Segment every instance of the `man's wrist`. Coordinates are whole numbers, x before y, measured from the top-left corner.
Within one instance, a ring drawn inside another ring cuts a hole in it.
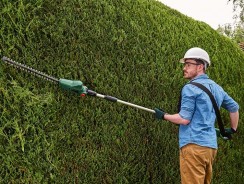
[[[238,132],[237,131],[237,129],[231,128],[231,131],[234,133]]]
[[[165,119],[166,121],[165,116],[168,115],[168,113],[164,113],[163,117],[164,121]]]

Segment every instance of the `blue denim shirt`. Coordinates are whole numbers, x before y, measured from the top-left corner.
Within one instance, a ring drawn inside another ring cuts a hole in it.
[[[179,114],[181,117],[190,121],[188,125],[180,125],[179,132],[179,142],[180,148],[190,143],[193,143],[198,145],[217,149],[217,140],[215,128],[215,123],[216,115],[211,101],[207,93],[198,87],[191,84],[186,84],[183,88],[181,93],[182,97],[181,102],[181,108]],[[212,80],[205,74],[203,74],[191,80],[195,82],[200,83],[209,89],[215,98],[219,108],[222,107],[230,112],[234,112],[238,111],[239,107],[237,103],[217,84]]]

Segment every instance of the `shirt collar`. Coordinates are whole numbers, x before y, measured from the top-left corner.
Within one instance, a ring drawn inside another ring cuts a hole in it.
[[[202,74],[198,76],[197,76],[191,80],[189,82],[199,79],[209,79],[208,75],[206,74]]]

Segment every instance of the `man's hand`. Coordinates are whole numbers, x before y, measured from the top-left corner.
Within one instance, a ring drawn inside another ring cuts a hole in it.
[[[232,134],[236,133],[237,131],[232,128],[225,128],[226,137],[223,137],[221,134],[219,129],[217,128],[215,128],[217,136],[218,137],[220,137],[225,140],[230,140],[232,136]]]
[[[155,117],[158,119],[164,119],[164,115],[166,114],[163,110],[156,108],[155,109]]]

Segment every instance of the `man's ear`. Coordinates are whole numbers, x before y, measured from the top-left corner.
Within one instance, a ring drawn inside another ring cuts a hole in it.
[[[205,74],[206,69],[205,71],[205,67],[204,64],[200,64],[202,65],[198,65],[200,66],[199,70],[201,71],[202,70]]]

